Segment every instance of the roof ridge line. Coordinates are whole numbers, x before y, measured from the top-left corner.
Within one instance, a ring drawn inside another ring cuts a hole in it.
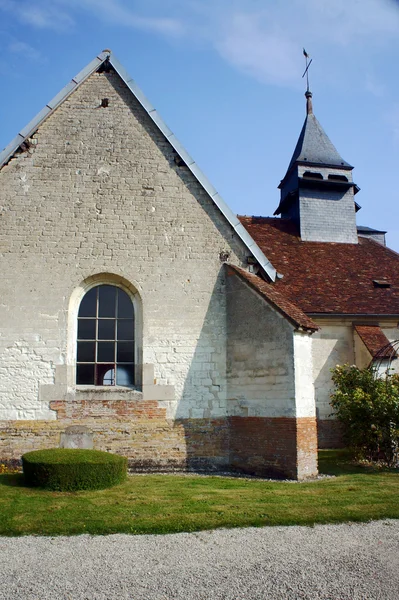
[[[0,170],[18,148],[61,103],[107,59],[154,123],[163,134],[174,149],[183,160],[188,168],[226,219],[241,240],[257,261],[267,276],[274,282],[278,273],[271,263],[211,183],[163,120],[156,109],[152,105],[136,83],[112,52],[107,50],[102,52],[74,77],[20,132],[0,154]]]

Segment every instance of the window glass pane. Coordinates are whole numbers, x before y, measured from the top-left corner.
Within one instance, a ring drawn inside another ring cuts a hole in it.
[[[78,339],[90,339],[94,340],[96,336],[96,321],[91,319],[78,319]]]
[[[117,324],[117,340],[133,340],[133,331],[134,333],[133,324],[133,319],[118,319]]]
[[[98,288],[93,288],[87,292],[83,298],[80,304],[78,317],[95,317],[96,315],[97,290]]]
[[[94,385],[94,364],[77,364],[77,384],[84,385]]]
[[[115,346],[114,342],[98,342],[98,346],[97,359],[98,362],[113,362],[114,360]]]
[[[97,286],[89,290],[83,297],[79,307],[77,330],[77,359],[76,384],[105,386],[109,385],[134,386],[134,311],[133,304],[128,294],[116,286],[106,284]],[[118,366],[114,365],[117,360]]]
[[[117,365],[116,374],[116,385],[125,386],[130,386],[134,385],[134,365]]]
[[[99,317],[115,317],[116,305],[116,288],[112,286],[104,285],[99,287]]]
[[[130,342],[118,342],[117,347],[117,362],[133,362],[133,344]]]
[[[96,385],[115,385],[115,364],[100,364],[96,366]]]
[[[115,340],[115,320],[111,319],[112,320],[99,319],[98,324],[98,339],[103,340]]]
[[[79,341],[77,345],[77,362],[95,362],[95,342],[83,342]]]
[[[128,295],[122,290],[118,288],[118,317],[129,318],[133,318],[133,306],[131,301]]]

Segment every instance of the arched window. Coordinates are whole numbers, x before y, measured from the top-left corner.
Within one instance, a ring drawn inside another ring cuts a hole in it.
[[[120,288],[112,285],[99,285],[92,288],[86,293],[81,301],[78,314],[77,343],[77,360],[76,383],[82,385],[112,386],[116,385],[127,386],[134,386],[134,311],[132,302],[127,293]]]

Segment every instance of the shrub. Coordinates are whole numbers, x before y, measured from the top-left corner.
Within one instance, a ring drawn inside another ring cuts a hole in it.
[[[331,404],[339,421],[343,424],[346,441],[356,452],[358,456],[372,460],[382,459],[391,465],[398,460],[399,430],[399,375],[388,373],[379,379],[373,369],[360,369],[355,366],[343,365],[332,370],[332,379],[335,385],[335,391],[331,396]]]
[[[28,485],[41,487],[52,490],[63,491],[68,491],[102,489],[121,483],[126,477],[127,469],[127,459],[121,456],[101,451],[82,449],[61,449],[55,448],[51,449],[28,452],[22,456],[23,469],[25,480]]]

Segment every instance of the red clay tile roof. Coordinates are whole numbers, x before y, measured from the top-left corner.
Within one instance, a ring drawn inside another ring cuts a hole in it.
[[[273,305],[277,311],[285,317],[298,328],[314,331],[320,329],[300,308],[288,300],[285,295],[279,292],[274,285],[265,281],[256,275],[250,273],[241,268],[229,264],[228,266],[230,271],[235,273],[260,295]]]
[[[275,267],[285,277],[275,282],[275,288],[302,309],[305,313],[318,314],[399,315],[399,255],[393,251],[372,240],[359,237],[359,244],[324,243],[320,242],[303,242],[300,238],[293,222],[289,220],[277,218],[239,216],[241,222]],[[381,280],[389,283],[391,287],[380,287],[372,282]]]
[[[354,329],[356,331],[368,350],[372,358],[392,358],[397,356],[395,350],[379,326],[363,325],[355,325]]]

